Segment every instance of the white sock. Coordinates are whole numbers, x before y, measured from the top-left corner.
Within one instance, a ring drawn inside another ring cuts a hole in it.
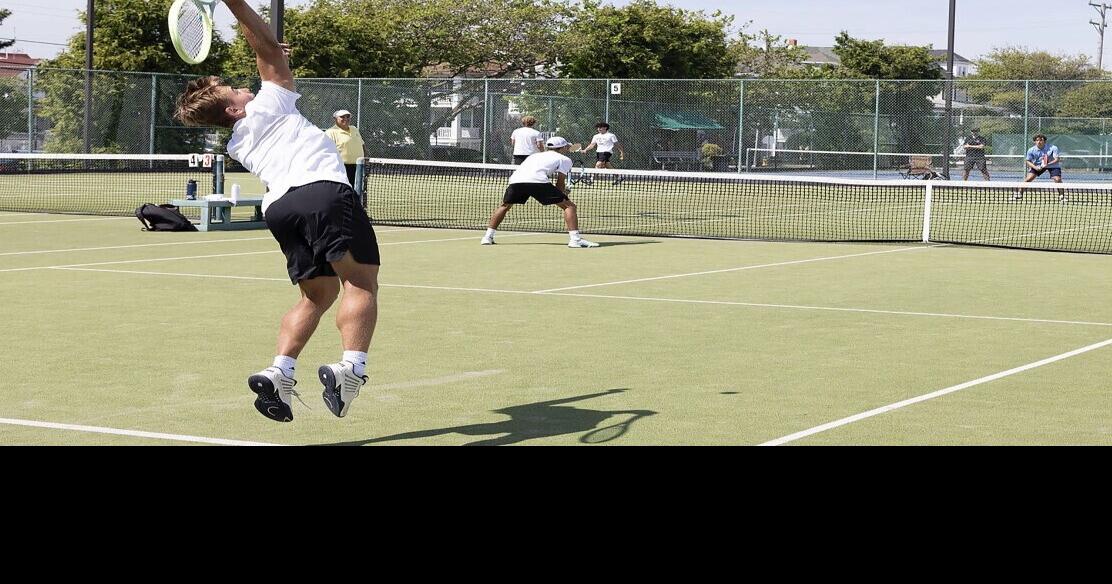
[[[493,238],[496,232],[496,230],[492,228],[488,228],[484,237],[489,238]]]
[[[350,362],[354,365],[354,373],[359,376],[363,376],[364,375],[367,358],[367,352],[350,351],[344,350],[342,360]]]
[[[288,356],[280,355],[275,357],[272,366],[279,368],[286,377],[293,379],[295,372],[296,359]]]
[[[581,231],[575,230],[571,231],[569,231],[570,240],[572,241],[576,241],[580,239],[581,239],[580,232]]]

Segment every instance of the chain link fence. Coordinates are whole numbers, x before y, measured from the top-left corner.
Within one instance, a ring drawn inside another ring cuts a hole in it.
[[[1023,170],[1022,159],[1035,133],[1043,133],[1060,148],[1066,170],[1096,180],[1112,168],[1112,81],[993,81],[958,79],[953,82],[951,135],[945,147],[944,81],[731,79],[725,80],[516,79],[299,79],[301,113],[323,129],[331,126],[334,110],[350,109],[367,146],[367,155],[382,158],[507,163],[513,159],[509,136],[527,114],[537,118],[537,130],[587,145],[598,121],[608,121],[626,153],[621,168],[733,172],[771,172],[891,178],[918,164],[957,173],[964,160],[962,143],[974,127],[985,137],[990,169],[1001,176],[1019,177]],[[93,153],[160,154],[221,151],[229,131],[216,128],[185,128],[172,118],[174,102],[189,76],[39,68],[30,70],[0,70],[0,151],[82,153],[87,146]],[[85,75],[92,81],[91,126],[85,126]],[[256,78],[230,81],[257,90]]]

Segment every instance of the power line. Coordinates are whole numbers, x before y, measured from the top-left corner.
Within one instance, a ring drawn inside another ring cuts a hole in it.
[[[28,43],[68,47],[69,45],[64,43],[60,43],[41,41],[28,40],[24,39],[10,38],[0,38],[0,41],[10,41],[20,43]]]

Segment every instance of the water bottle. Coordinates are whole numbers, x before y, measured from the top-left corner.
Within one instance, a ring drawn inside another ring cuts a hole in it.
[[[187,182],[185,200],[196,200],[197,190],[197,182],[193,179],[189,179]]]
[[[233,183],[231,187],[231,199],[230,199],[233,203],[237,203],[240,193],[240,187],[237,183]]]

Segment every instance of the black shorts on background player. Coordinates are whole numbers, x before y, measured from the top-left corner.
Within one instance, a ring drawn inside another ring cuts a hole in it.
[[[550,183],[513,183],[508,186],[504,194],[503,203],[508,204],[525,204],[531,196],[543,205],[550,205],[562,202],[567,199],[566,195],[559,190],[556,186]]]
[[[984,158],[970,158],[968,155],[964,163],[964,169],[967,171],[978,169],[983,172],[987,172],[987,160]]]
[[[513,164],[515,165],[519,165],[527,159],[529,155],[515,155],[517,154],[513,155]]]
[[[612,157],[612,152],[597,152],[596,159],[600,162],[609,162]]]
[[[268,207],[265,216],[266,223],[287,259],[287,268],[292,283],[321,276],[338,276],[330,263],[342,259],[349,250],[354,260],[359,264],[380,265],[380,258],[376,237],[367,214],[354,190],[350,186],[330,181],[320,181],[291,189]]]

